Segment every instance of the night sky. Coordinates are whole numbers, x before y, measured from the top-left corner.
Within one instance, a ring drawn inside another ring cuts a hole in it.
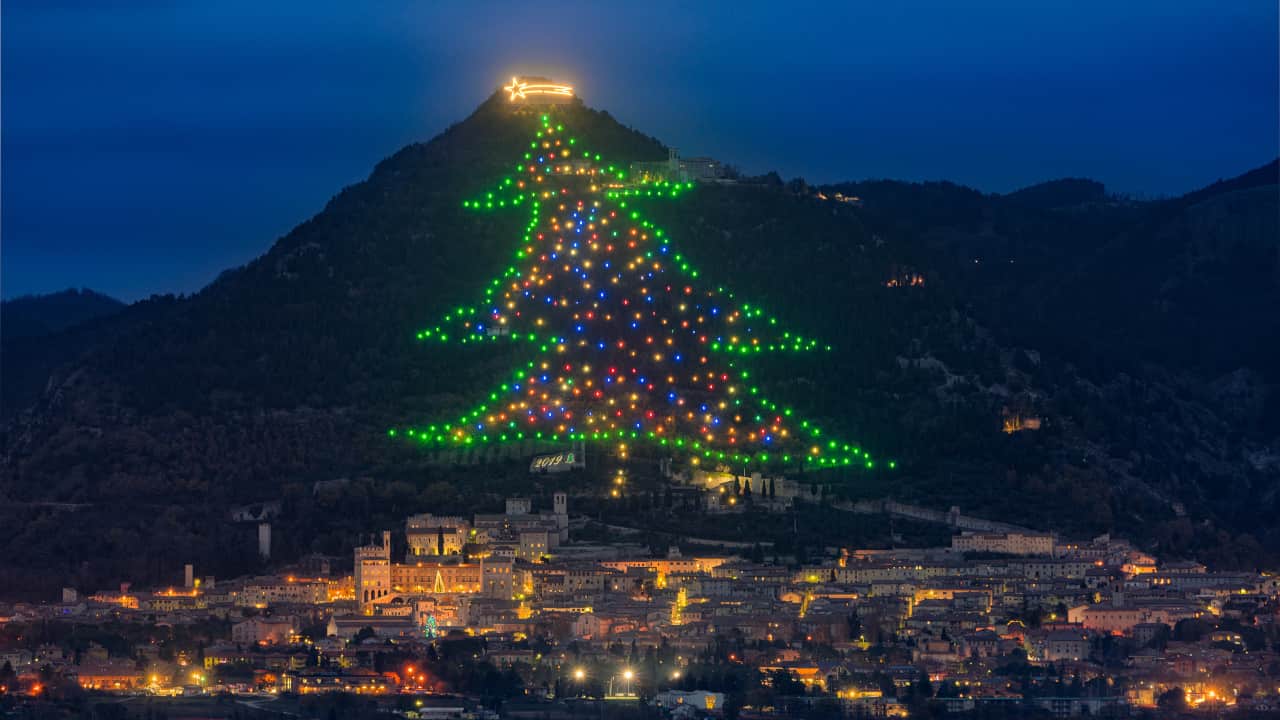
[[[1277,4],[1275,0],[930,2],[766,3],[523,3],[349,2],[129,0],[3,0],[1,290],[5,298],[84,285],[129,301],[157,292],[194,292],[225,269],[249,260],[400,146],[429,138],[461,119],[512,73],[543,74],[575,84],[584,100],[690,154],[709,154],[756,174],[771,169],[815,182],[871,178],[948,179],[995,193],[1062,176],[1092,176],[1113,190],[1149,196],[1184,192],[1263,164],[1277,155]]]

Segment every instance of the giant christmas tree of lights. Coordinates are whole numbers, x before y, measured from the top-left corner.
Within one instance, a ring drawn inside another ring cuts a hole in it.
[[[831,350],[813,340],[780,329],[777,318],[721,289],[700,287],[700,273],[673,247],[668,236],[641,215],[628,198],[676,198],[693,184],[654,180],[628,181],[624,172],[587,150],[546,114],[527,152],[495,190],[462,205],[476,211],[526,209],[530,216],[512,266],[488,285],[482,303],[449,311],[441,325],[418,332],[418,340],[467,343],[530,342],[539,350],[535,359],[520,367],[483,402],[453,422],[389,430],[389,434],[431,446],[464,447],[487,443],[588,441],[611,443],[623,458],[638,445],[651,445],[698,462],[821,467],[877,467],[867,450],[826,437],[820,429],[762,395],[746,365],[755,354]]]

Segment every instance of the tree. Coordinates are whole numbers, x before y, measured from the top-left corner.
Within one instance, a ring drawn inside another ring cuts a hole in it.
[[[772,672],[770,676],[770,681],[772,689],[779,695],[801,695],[805,694],[805,687],[803,683],[795,678],[789,671],[781,668]]]
[[[421,427],[393,428],[388,432],[428,446],[472,447],[530,440],[604,442],[623,455],[640,442],[718,463],[874,467],[866,450],[828,438],[820,429],[758,393],[746,364],[758,353],[782,354],[830,348],[781,327],[777,318],[723,288],[707,286],[662,230],[641,216],[636,200],[675,198],[692,188],[692,183],[644,182],[625,186],[626,173],[587,150],[547,113],[522,158],[515,159],[516,174],[503,179],[496,189],[461,205],[477,211],[527,210],[530,219],[514,248],[515,259],[502,275],[488,282],[484,298],[449,311],[441,325],[418,332],[419,339],[471,344],[528,343],[539,349],[537,358],[503,377],[500,386],[458,419]]]
[[[370,625],[359,629],[352,638],[350,642],[351,645],[358,645],[365,640],[377,636],[375,631]]]
[[[1162,651],[1166,648],[1171,635],[1171,631],[1168,625],[1161,623],[1145,646],[1157,649]]]
[[[1198,642],[1212,630],[1212,626],[1208,623],[1202,620],[1195,618],[1186,618],[1176,622],[1173,632],[1173,640],[1181,642]]]
[[[912,683],[912,692],[916,697],[926,699],[933,697],[933,690],[932,685],[927,674],[922,671],[914,683]]]
[[[16,688],[17,684],[17,675],[9,661],[5,661],[2,667],[0,667],[0,687],[12,689]]]
[[[1184,712],[1186,709],[1185,691],[1180,687],[1173,687],[1163,693],[1158,697],[1157,702],[1158,707],[1163,711],[1172,713],[1179,712]]]

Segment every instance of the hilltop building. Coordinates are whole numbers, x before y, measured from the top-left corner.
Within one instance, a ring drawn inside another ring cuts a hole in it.
[[[1011,532],[1003,533],[986,533],[965,532],[952,537],[952,549],[961,552],[979,552],[1015,555],[1036,555],[1053,556],[1056,539],[1050,534],[1044,533]]]
[[[469,538],[469,523],[460,516],[436,516],[430,513],[426,513],[410,516],[406,521],[406,534],[408,545],[408,554],[410,561],[417,557],[432,556],[460,555]]]
[[[669,158],[665,161],[654,161],[634,162],[630,164],[630,176],[635,182],[721,182],[729,180],[727,170],[723,164],[711,157],[701,157],[681,158],[675,148],[669,148]]]
[[[530,498],[507,498],[504,514],[477,514],[471,523],[458,516],[438,516],[428,513],[411,516],[406,520],[407,553],[405,563],[392,563],[390,531],[383,531],[380,543],[355,548],[353,582],[360,615],[384,614],[391,605],[428,597],[471,595],[510,600],[514,594],[513,568],[515,561],[538,562],[568,540],[567,494],[558,492],[553,495],[551,512],[534,512]]]

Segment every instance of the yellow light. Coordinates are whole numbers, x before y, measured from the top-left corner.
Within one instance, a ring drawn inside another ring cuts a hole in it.
[[[503,87],[510,95],[508,99],[512,102],[526,99],[531,95],[546,95],[564,97],[574,97],[573,86],[550,83],[528,83],[516,77],[512,77],[511,84]]]

